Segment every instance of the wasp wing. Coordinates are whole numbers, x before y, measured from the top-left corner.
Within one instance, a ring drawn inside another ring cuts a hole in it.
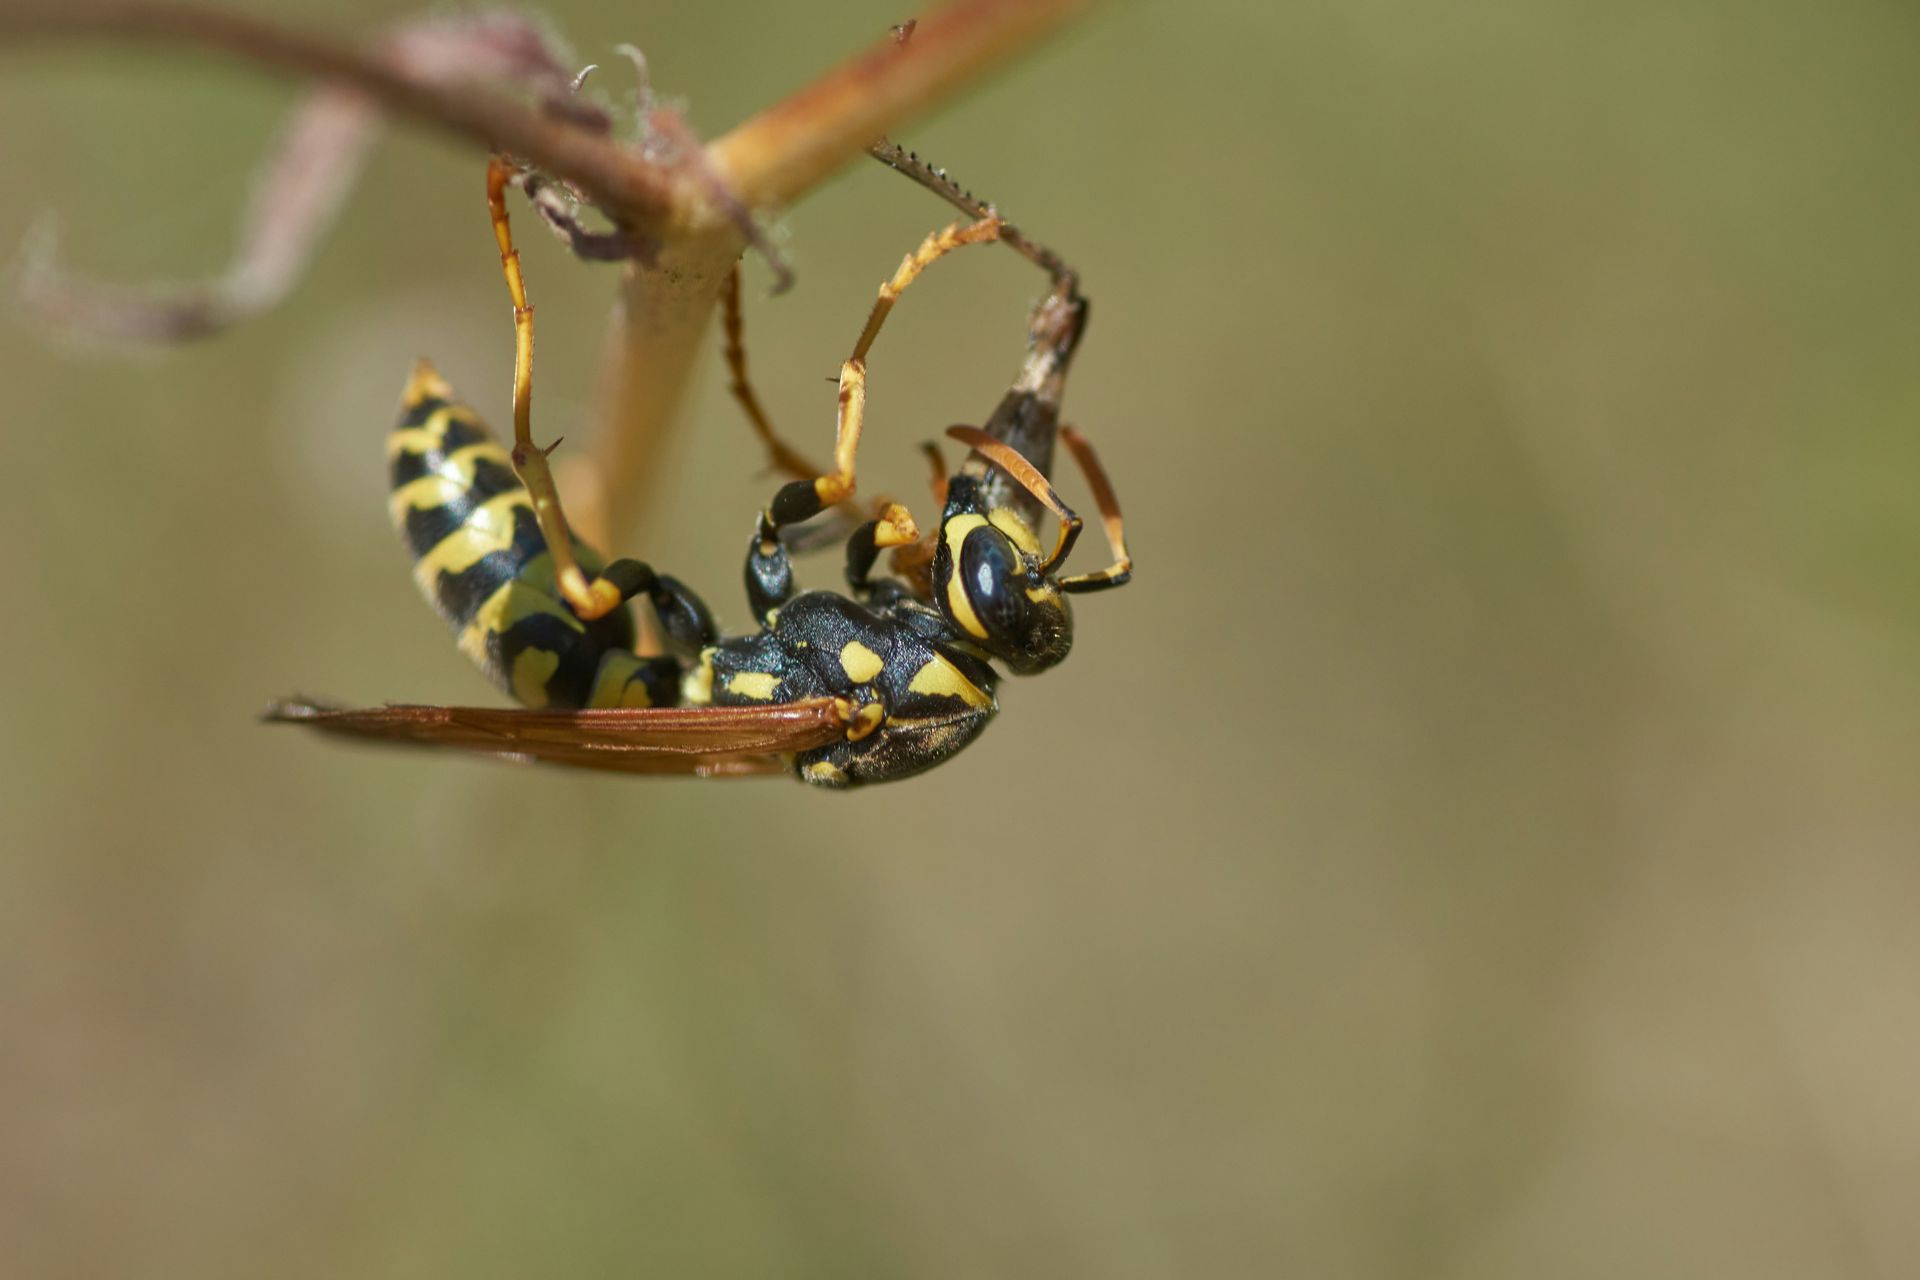
[[[414,746],[456,749],[505,760],[534,761],[631,773],[712,776],[747,776],[788,772],[790,754],[827,744],[844,734],[848,722],[835,699],[822,698],[760,707],[693,707],[560,711],[392,704],[373,708],[342,708],[296,699],[273,704],[264,717],[267,721],[303,724],[328,734]]]

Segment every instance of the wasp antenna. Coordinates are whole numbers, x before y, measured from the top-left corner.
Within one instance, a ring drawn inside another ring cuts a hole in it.
[[[948,428],[947,435],[991,460],[1059,518],[1061,525],[1056,549],[1042,567],[1042,573],[1050,573],[1067,558],[1082,528],[1081,518],[1068,507],[1037,468],[1016,450],[976,426],[956,425]]]
[[[1132,562],[1125,541],[1123,517],[1112,485],[1089,442],[1074,428],[1062,425],[1060,434],[1092,488],[1114,560],[1113,564],[1105,570],[1061,580],[1060,587],[1065,592],[1082,593],[1113,588],[1130,581]]]

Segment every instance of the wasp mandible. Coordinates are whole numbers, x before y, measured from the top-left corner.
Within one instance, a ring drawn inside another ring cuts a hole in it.
[[[498,156],[487,169],[487,203],[514,312],[513,448],[503,448],[426,360],[416,365],[402,393],[400,421],[388,439],[392,518],[415,562],[415,581],[479,668],[524,710],[409,705],[344,710],[296,700],[274,705],[267,717],[344,735],[627,772],[739,776],[787,772],[832,789],[909,777],[946,760],[978,736],[997,709],[995,661],[1026,675],[1061,662],[1073,640],[1068,595],[1123,585],[1132,575],[1118,500],[1089,443],[1057,420],[1064,380],[1088,314],[1073,272],[906,152],[890,161],[975,216],[931,234],[883,285],[840,375],[833,466],[816,470],[778,438],[747,381],[736,275],[724,297],[732,388],[777,468],[791,476],[760,514],[745,557],[745,589],[758,630],[723,638],[704,602],[680,581],[632,558],[607,562],[571,534],[543,451],[531,436],[532,319],[504,198],[517,170]],[[1034,310],[1023,368],[985,427],[955,426],[946,433],[973,451],[965,466],[949,477],[932,448],[940,523],[923,538],[905,506],[884,502],[846,540],[846,594],[798,590],[784,532],[854,498],[869,352],[897,299],[928,266],[961,247],[1005,239],[1053,273],[1055,287]],[[1089,480],[1114,558],[1109,568],[1066,577],[1059,573],[1083,526],[1046,479],[1056,430]],[[654,610],[666,652],[640,654],[627,602],[643,596]],[[1050,550],[1036,533],[1042,511],[1059,520]],[[880,552],[892,548],[891,574],[875,574]]]

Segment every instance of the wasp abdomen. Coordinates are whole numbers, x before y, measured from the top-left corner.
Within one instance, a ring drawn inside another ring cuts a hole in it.
[[[456,632],[462,649],[498,687],[528,707],[572,708],[665,705],[675,697],[674,664],[636,658],[632,617],[624,606],[591,623],[583,623],[555,593],[552,563],[527,492],[514,473],[510,456],[429,364],[421,361],[403,392],[400,420],[389,440],[392,519],[415,562],[415,578],[424,596]],[[602,558],[575,540],[574,553],[589,574],[602,568]]]

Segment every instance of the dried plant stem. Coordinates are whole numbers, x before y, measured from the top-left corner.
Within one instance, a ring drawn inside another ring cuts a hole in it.
[[[1035,41],[1088,5],[1091,0],[958,0],[917,23],[909,42],[880,37],[873,47],[709,144],[706,157],[713,171],[744,207],[758,209],[786,205],[808,192],[886,133]],[[622,288],[623,305],[609,337],[601,389],[599,429],[592,439],[588,460],[571,472],[581,499],[577,522],[585,534],[601,539],[633,527],[657,481],[658,469],[647,464],[659,455],[726,277],[744,242],[716,226],[710,236],[678,245],[679,267],[669,273],[630,268]]]
[[[288,27],[243,14],[195,6],[143,3],[138,0],[68,0],[56,5],[34,0],[10,0],[0,8],[0,45],[38,39],[77,38],[174,43],[221,50],[248,61],[307,78],[351,86],[394,114],[461,136],[484,149],[508,151],[565,178],[637,233],[670,233],[678,222],[698,215],[699,192],[668,171],[645,162],[618,141],[532,109],[500,93],[474,83],[423,79],[369,56]]]
[[[562,480],[577,528],[589,542],[608,547],[633,528],[652,486],[658,483],[665,440],[677,415],[727,277],[745,244],[731,227],[698,236],[684,236],[665,244],[653,265],[628,264],[603,349],[599,393],[600,419],[585,451],[565,459]]]
[[[878,36],[873,47],[677,163],[655,163],[603,133],[473,82],[421,76],[393,63],[256,17],[189,5],[120,0],[0,0],[0,46],[61,37],[174,43],[216,49],[277,70],[352,88],[398,117],[436,127],[492,151],[508,151],[576,187],[622,228],[658,245],[654,260],[626,264],[619,308],[606,348],[598,430],[583,462],[576,454],[568,494],[582,535],[604,546],[643,504],[664,435],[674,417],[728,272],[745,245],[752,213],[787,206],[883,136],[1032,44],[1089,4],[1092,0],[954,0],[916,23],[910,41]],[[583,489],[575,482],[588,469],[598,483]]]
[[[784,206],[810,190],[898,124],[920,114],[1030,45],[1088,6],[1091,0],[958,0],[917,21],[909,41],[886,39],[715,140],[708,149],[713,164],[740,200],[753,208]]]

